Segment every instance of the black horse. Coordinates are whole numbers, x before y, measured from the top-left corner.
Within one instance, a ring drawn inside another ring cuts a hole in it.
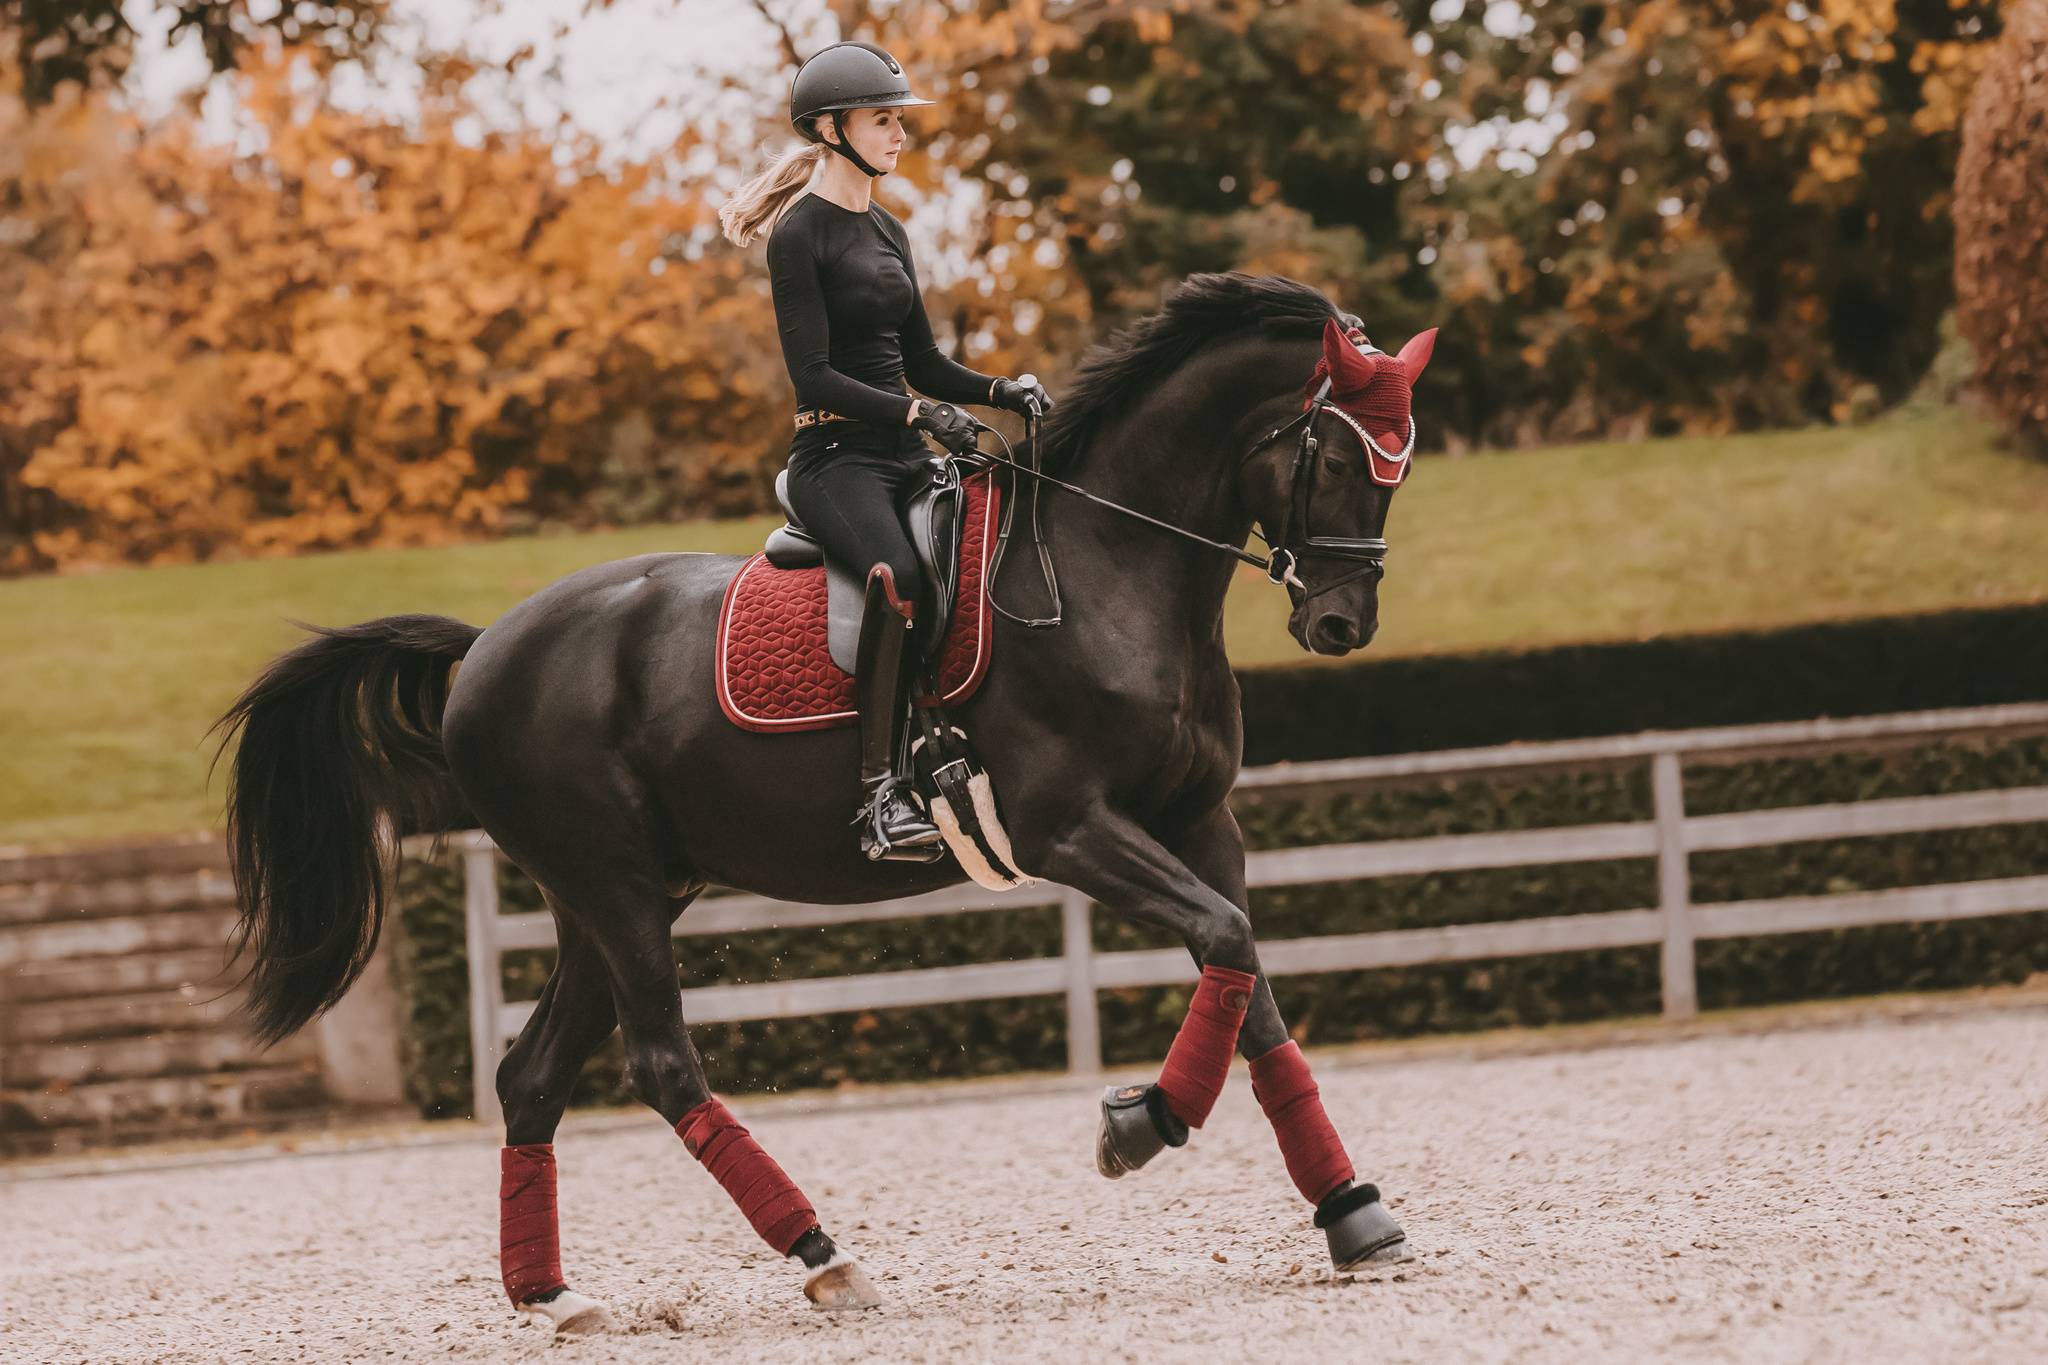
[[[604,1325],[603,1308],[564,1288],[555,1249],[552,1139],[581,1065],[617,1026],[624,1034],[626,1087],[678,1129],[772,1245],[804,1262],[807,1294],[821,1307],[874,1303],[873,1285],[817,1225],[795,1187],[710,1094],[681,1012],[670,926],[709,883],[800,902],[851,903],[906,896],[962,881],[957,865],[866,861],[848,819],[859,800],[854,730],[750,734],[723,717],[713,691],[713,626],[737,557],[665,552],[599,565],[550,584],[483,630],[438,616],[399,616],[328,630],[276,659],[221,720],[222,748],[240,731],[227,814],[256,1029],[277,1040],[335,1003],[376,943],[393,835],[478,825],[538,884],[556,921],[560,953],[535,1010],[497,1072],[508,1143],[503,1174],[506,1290],[515,1304],[572,1331]],[[1356,1184],[1257,965],[1239,830],[1227,802],[1241,758],[1240,693],[1224,651],[1223,610],[1237,558],[1052,489],[1042,506],[1046,545],[1069,594],[1064,626],[1042,631],[998,619],[992,664],[979,693],[952,711],[988,767],[1019,868],[1084,892],[1116,913],[1178,932],[1208,980],[1255,982],[1223,998],[1212,1085],[1220,1087],[1232,1039],[1244,1058],[1294,1056],[1288,1078],[1252,1080],[1341,1263],[1404,1256],[1401,1234],[1370,1185]],[[1432,333],[1387,356],[1320,292],[1290,279],[1231,273],[1191,276],[1150,316],[1088,354],[1061,404],[1019,459],[1160,521],[1234,548],[1262,524],[1293,602],[1288,630],[1308,650],[1341,656],[1373,638],[1387,505],[1413,447],[1407,399]],[[1121,1143],[1119,1175],[1187,1134],[1149,1086],[1107,1096],[1104,1141]],[[1011,555],[995,588],[1005,602],[1042,590],[1030,556]]]

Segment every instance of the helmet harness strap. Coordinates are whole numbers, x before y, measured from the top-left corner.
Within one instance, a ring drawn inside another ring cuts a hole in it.
[[[852,162],[873,179],[885,174],[868,163],[852,146],[844,121],[847,110],[832,110],[831,117],[833,126],[838,132],[838,142],[825,142],[831,149]]]

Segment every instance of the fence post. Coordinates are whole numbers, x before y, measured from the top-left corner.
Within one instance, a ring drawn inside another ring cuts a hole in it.
[[[494,1081],[504,1046],[500,1028],[502,973],[496,933],[500,907],[497,879],[497,849],[478,831],[464,854],[466,943],[473,1050],[473,1112],[478,1122],[495,1123],[502,1117]]]
[[[1090,899],[1078,891],[1066,888],[1061,899],[1063,950],[1066,979],[1067,1038],[1070,1073],[1091,1074],[1101,1071],[1100,1027],[1094,983]]]
[[[1688,851],[1685,844],[1683,778],[1679,753],[1665,750],[1652,756],[1653,805],[1658,839],[1659,906],[1663,921],[1661,977],[1664,1016],[1671,1019],[1688,1019],[1698,1014],[1694,938],[1688,912],[1690,899]]]

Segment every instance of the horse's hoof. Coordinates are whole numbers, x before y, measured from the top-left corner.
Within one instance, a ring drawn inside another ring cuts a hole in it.
[[[1143,1167],[1166,1146],[1181,1147],[1188,1139],[1188,1127],[1169,1110],[1164,1095],[1156,1085],[1109,1086],[1100,1101],[1102,1111],[1096,1148],[1096,1168],[1104,1176],[1113,1180]]]
[[[1369,1265],[1388,1264],[1411,1259],[1404,1232],[1385,1207],[1376,1187],[1368,1184],[1353,1187],[1326,1198],[1316,1211],[1315,1225],[1325,1231],[1334,1267],[1342,1273]]]
[[[836,1252],[826,1263],[809,1274],[804,1285],[804,1294],[817,1311],[834,1311],[876,1308],[883,1302],[878,1288],[856,1260],[842,1252]]]
[[[1339,1271],[1347,1272],[1380,1265],[1404,1263],[1414,1259],[1414,1253],[1410,1250],[1404,1234],[1397,1233],[1392,1240],[1366,1252],[1363,1256],[1348,1263],[1338,1264],[1333,1261]]]
[[[616,1325],[607,1309],[600,1303],[569,1289],[565,1289],[548,1301],[530,1301],[517,1306],[520,1313],[550,1323],[556,1335],[579,1335],[599,1333],[615,1330]]]

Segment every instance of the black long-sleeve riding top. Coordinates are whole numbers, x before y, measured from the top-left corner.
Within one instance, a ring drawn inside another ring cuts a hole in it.
[[[907,422],[911,402],[904,381],[931,398],[960,403],[988,403],[994,379],[947,358],[936,345],[918,285],[903,224],[878,203],[859,213],[807,192],[786,210],[768,237],[767,256],[782,347],[799,405],[900,429]]]

